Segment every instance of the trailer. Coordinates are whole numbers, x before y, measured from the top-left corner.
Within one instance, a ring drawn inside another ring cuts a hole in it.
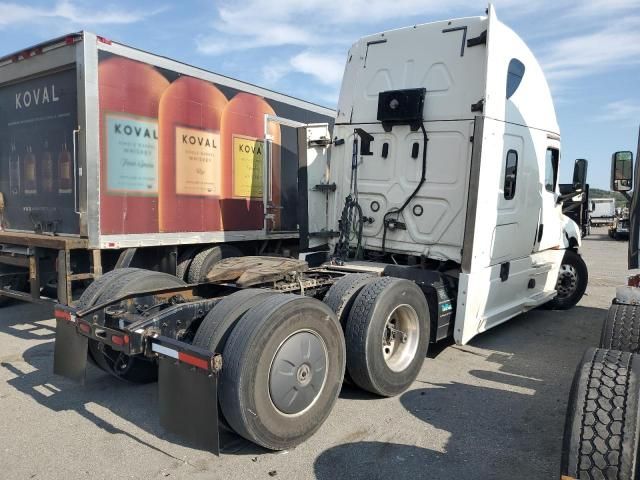
[[[321,179],[298,175],[310,141],[316,150],[323,150],[335,111],[146,52],[85,31],[54,39],[0,59],[0,304],[12,299],[38,301],[49,297],[69,306],[89,283],[114,268],[142,266],[196,281],[205,267],[219,257],[262,252],[282,254],[325,243],[324,233],[304,230],[300,238],[298,209],[307,208],[308,185]],[[299,145],[298,129],[276,119],[286,116],[295,126],[315,124],[314,135]],[[265,129],[265,114],[272,118]]]
[[[591,200],[591,207],[590,218],[592,226],[612,226],[616,213],[616,206],[614,198],[597,198]]]
[[[497,18],[491,5],[485,16],[454,19],[403,28],[361,38],[349,50],[330,146],[319,150],[308,125],[297,126],[313,161],[304,175],[320,170],[320,182],[309,185],[309,207],[302,212],[309,230],[330,232],[325,250],[302,251],[297,259],[259,255],[223,259],[207,267],[204,281],[187,283],[169,274],[139,269],[115,269],[91,284],[75,306],[57,304],[54,372],[83,381],[88,360],[116,377],[135,382],[158,380],[160,419],[163,426],[215,451],[219,450],[218,428],[221,423],[254,443],[273,450],[291,449],[315,433],[331,412],[345,377],[364,390],[383,397],[397,396],[411,386],[421,369],[430,344],[452,336],[459,345],[533,307],[572,308],[584,294],[589,273],[578,251],[581,242],[579,227],[562,213],[562,202],[581,193],[585,184],[586,164],[576,163],[576,190],[561,196],[557,184],[561,140],[550,93],[540,65],[523,41]]]

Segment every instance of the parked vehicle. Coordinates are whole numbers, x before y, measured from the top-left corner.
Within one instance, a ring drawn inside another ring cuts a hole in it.
[[[638,478],[640,459],[638,440],[640,432],[640,276],[636,274],[629,277],[627,286],[618,287],[604,323],[598,348],[591,348],[586,351],[577,369],[571,389],[565,425],[561,469],[562,478],[570,479],[597,478],[609,480]],[[635,181],[633,175],[633,154],[629,151],[615,152],[612,158],[611,188],[627,197],[631,202],[629,210],[629,229],[628,266],[630,270],[639,268],[640,236],[640,199],[636,193],[640,185],[640,134],[639,130],[635,169]],[[629,193],[633,187],[633,197]]]
[[[591,233],[590,212],[589,186],[587,183],[583,192],[571,198],[565,200],[562,205],[562,213],[574,221],[580,228],[582,238],[583,238]],[[559,190],[561,195],[565,195],[570,193],[575,190],[576,186],[572,183],[570,184],[559,184]]]
[[[279,115],[303,124],[326,124],[334,118],[335,111],[145,52],[84,32],[58,38],[0,59],[0,281],[0,303],[12,299],[40,301],[42,295],[70,305],[88,282],[115,268],[142,266],[193,281],[202,280],[202,269],[216,258],[244,253],[297,251],[299,247],[298,208],[306,209],[308,195],[306,187],[299,190],[299,159],[297,131],[288,124],[276,121]],[[302,246],[327,243],[314,232],[303,231]],[[327,125],[323,131],[313,130],[320,150],[323,136],[329,139]],[[264,175],[265,149],[269,157],[269,175]],[[315,185],[314,170],[308,170],[309,183]],[[264,115],[274,119],[265,128]]]
[[[597,198],[591,200],[592,204],[592,207],[590,215],[591,225],[596,227],[601,226],[610,226],[613,224],[616,213],[616,206],[614,198]]]
[[[613,225],[609,229],[609,236],[617,240],[627,239],[629,234],[629,213],[627,208],[623,208],[618,212],[616,214]]]
[[[365,37],[354,44],[348,54],[328,160],[326,145],[311,126],[298,124],[298,132],[309,198],[299,224],[328,238],[327,251],[303,252],[299,259],[265,256],[229,258],[208,264],[202,281],[186,283],[169,274],[138,269],[116,269],[92,283],[75,306],[56,305],[55,372],[81,381],[89,358],[109,373],[132,382],[159,380],[160,421],[169,429],[218,450],[218,403],[226,425],[247,439],[273,451],[293,447],[311,436],[327,418],[337,398],[346,371],[353,384],[382,397],[398,395],[412,384],[421,368],[430,343],[452,336],[459,344],[540,304],[565,310],[578,303],[587,286],[587,268],[579,253],[580,228],[562,213],[562,202],[584,191],[586,163],[576,162],[576,190],[560,196],[557,183],[560,153],[560,136],[551,96],[540,65],[522,40],[498,19],[491,5],[486,16],[455,19],[408,27]],[[307,262],[325,254],[322,265],[313,267]],[[318,171],[322,180],[310,182]]]

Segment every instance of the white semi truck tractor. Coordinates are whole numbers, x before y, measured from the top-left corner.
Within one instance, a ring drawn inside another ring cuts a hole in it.
[[[585,161],[576,162],[575,190],[562,197],[558,190],[560,135],[550,91],[539,63],[519,36],[499,21],[491,5],[485,15],[411,26],[362,38],[349,49],[332,135],[326,125],[307,125],[277,116],[265,115],[264,172],[271,171],[272,124],[298,131],[300,184],[307,200],[300,208],[300,227],[309,247],[296,258],[261,256],[228,258],[209,265],[205,281],[187,284],[171,275],[139,269],[116,269],[92,283],[75,306],[56,306],[55,372],[82,381],[88,358],[110,374],[133,382],[158,380],[161,424],[217,451],[219,419],[246,439],[273,450],[288,449],[311,437],[331,412],[346,374],[356,386],[380,396],[396,396],[410,387],[421,370],[430,343],[452,336],[459,344],[526,311],[544,305],[561,309],[573,307],[584,294],[588,271],[579,253],[580,229],[562,213],[562,200],[578,195],[584,187]],[[265,229],[272,219],[268,197],[274,186],[266,174],[263,179]]]

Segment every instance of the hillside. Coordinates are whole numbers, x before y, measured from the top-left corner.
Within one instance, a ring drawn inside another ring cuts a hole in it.
[[[615,192],[594,188],[590,188],[589,195],[591,199],[598,198],[610,198],[612,197],[616,199],[616,207],[622,207],[627,206],[628,201],[621,193]]]

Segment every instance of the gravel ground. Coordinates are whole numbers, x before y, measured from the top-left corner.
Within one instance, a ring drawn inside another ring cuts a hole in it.
[[[228,432],[222,436],[223,454],[219,457],[191,447],[163,431],[157,418],[156,385],[135,386],[124,384],[90,366],[84,388],[52,375],[54,325],[49,308],[31,305],[14,305],[0,309],[0,479],[164,478],[318,479],[459,478],[469,479],[558,478],[561,441],[566,403],[573,372],[585,348],[597,344],[601,325],[616,286],[626,281],[626,242],[614,242],[602,228],[586,239],[582,251],[591,273],[587,293],[578,306],[567,312],[534,310],[478,337],[468,346],[439,345],[432,349],[413,388],[398,398],[378,399],[346,385],[328,421],[310,441],[292,451],[271,454]]]

